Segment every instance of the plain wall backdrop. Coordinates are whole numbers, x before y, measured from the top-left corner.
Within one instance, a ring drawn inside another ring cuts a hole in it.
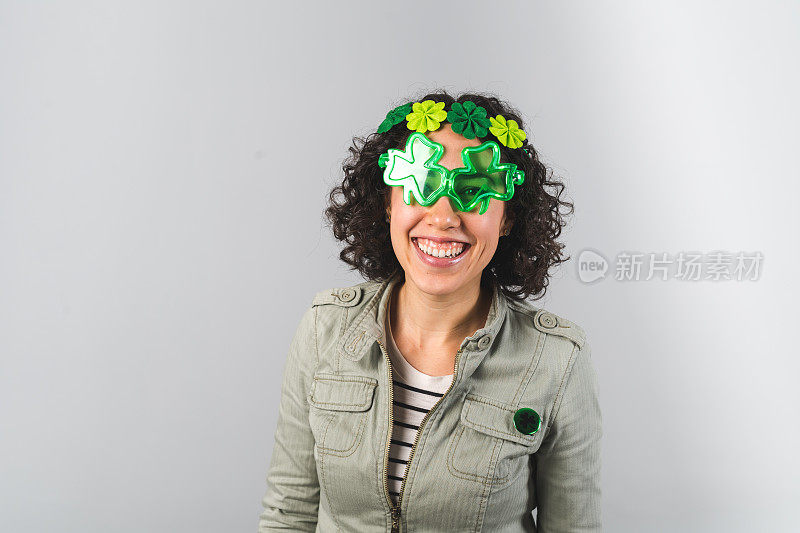
[[[793,2],[393,2],[15,2],[1,1],[0,17],[0,530],[11,532],[255,532],[273,440],[282,372],[291,335],[316,291],[364,281],[337,258],[340,247],[322,220],[328,192],[341,178],[341,164],[353,136],[371,133],[396,103],[434,89],[492,91],[522,110],[533,145],[562,180],[576,208],[563,239],[573,260],[556,271],[546,297],[535,304],[582,324],[592,345],[603,410],[603,507],[606,532],[796,532],[800,494],[798,407],[798,194],[800,4]],[[574,259],[587,247],[611,259],[621,252],[760,252],[764,257],[758,280],[699,281],[659,280],[580,282]]]

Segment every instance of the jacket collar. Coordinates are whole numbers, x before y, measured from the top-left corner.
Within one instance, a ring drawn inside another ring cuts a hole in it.
[[[398,269],[389,279],[379,283],[378,288],[368,302],[364,304],[359,313],[344,333],[338,347],[339,354],[351,360],[356,361],[360,360],[367,351],[371,349],[378,339],[385,339],[384,325],[390,296],[395,286],[405,278],[402,269]],[[460,347],[465,352],[476,352],[485,355],[498,335],[508,312],[508,305],[505,297],[496,283],[492,282],[492,299],[485,326],[463,340]],[[489,340],[482,340],[485,336]]]

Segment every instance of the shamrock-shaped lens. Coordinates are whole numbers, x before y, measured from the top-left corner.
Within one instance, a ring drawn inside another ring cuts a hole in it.
[[[507,193],[506,183],[507,169],[500,169],[492,165],[494,153],[491,147],[487,147],[483,150],[464,153],[465,163],[464,172],[454,173],[454,179],[453,188],[465,206],[471,203],[476,197],[489,195],[492,191],[501,197]]]
[[[412,192],[418,203],[425,205],[431,204],[444,185],[444,179],[447,174],[447,169],[438,164],[444,151],[442,145],[431,141],[421,133],[416,132],[411,134],[407,141],[405,150],[390,149],[379,160],[379,164],[386,167],[384,174],[384,182],[393,186],[404,186],[404,202],[410,206]]]

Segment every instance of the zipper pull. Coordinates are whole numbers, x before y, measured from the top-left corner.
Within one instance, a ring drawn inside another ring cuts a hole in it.
[[[400,529],[399,523],[400,519],[400,510],[399,506],[394,506],[391,508],[392,518],[392,523],[391,530],[393,533],[397,532],[399,533]]]

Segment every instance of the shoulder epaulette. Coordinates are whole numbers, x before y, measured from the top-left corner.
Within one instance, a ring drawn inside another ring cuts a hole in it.
[[[314,297],[312,303],[312,307],[317,305],[332,304],[338,305],[344,307],[351,307],[357,305],[361,300],[363,293],[363,288],[360,286],[352,286],[354,287],[334,288],[328,289],[318,292]]]
[[[567,338],[577,345],[579,349],[583,347],[586,337],[584,330],[576,324],[562,317],[543,309],[539,309],[533,316],[533,321],[536,328],[544,333],[558,335]]]
[[[564,337],[570,340],[577,345],[579,349],[583,348],[586,338],[584,330],[577,324],[544,309],[538,308],[532,305],[528,302],[509,302],[511,307],[531,317],[535,326],[539,331]]]

